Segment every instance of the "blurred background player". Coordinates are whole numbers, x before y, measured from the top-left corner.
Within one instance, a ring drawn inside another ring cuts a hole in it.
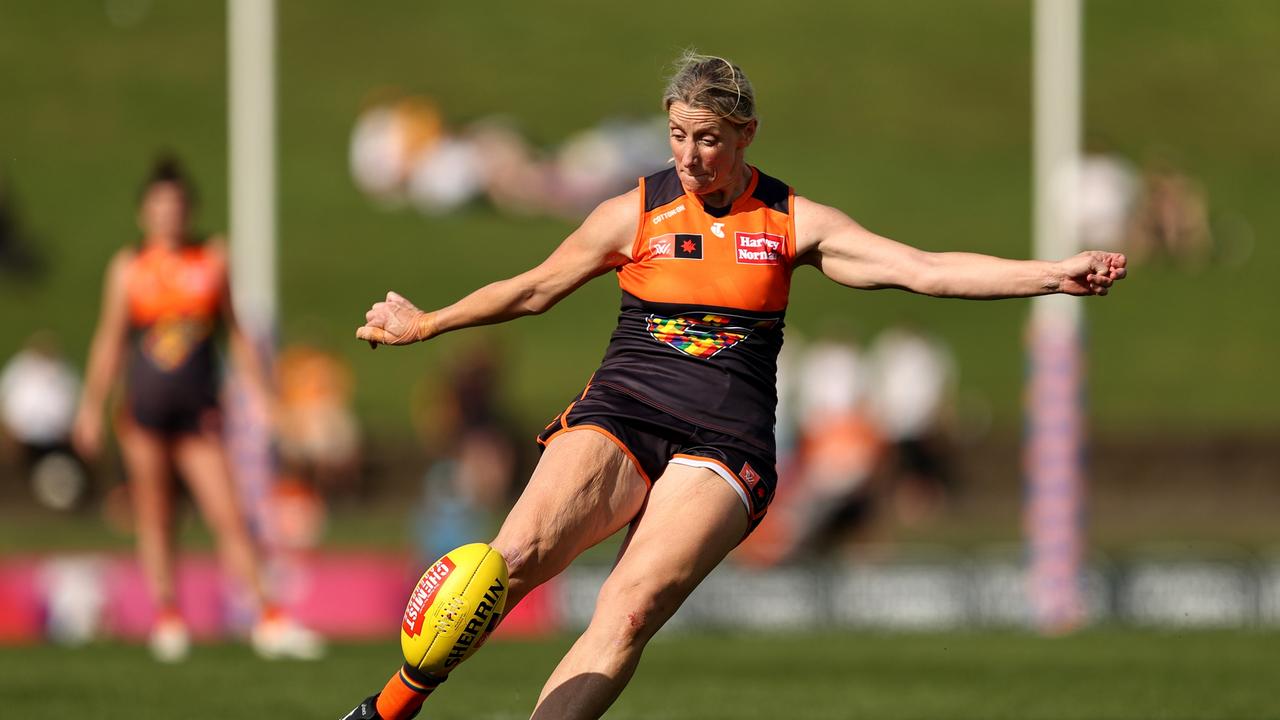
[[[779,426],[794,425],[794,452],[779,463],[781,482],[772,504],[770,521],[743,542],[737,557],[750,565],[769,566],[796,559],[798,555],[857,549],[870,539],[877,504],[879,467],[884,454],[881,434],[870,416],[868,396],[874,380],[866,356],[852,339],[830,334],[802,347],[793,359],[796,367],[779,365],[779,386],[790,385],[795,396],[785,409],[790,417],[783,417],[784,405],[779,403]]]
[[[1208,194],[1201,183],[1181,170],[1164,154],[1154,152],[1142,170],[1141,189],[1131,220],[1128,245],[1136,260],[1172,262],[1194,270],[1202,269],[1213,256],[1213,238],[1209,222]]]
[[[940,340],[908,324],[883,330],[873,341],[869,354],[872,376],[870,402],[871,414],[887,445],[888,490],[897,519],[904,525],[916,526],[937,516],[952,492],[953,477],[947,421],[951,412],[955,378],[954,361],[948,347]]]
[[[277,398],[276,432],[280,457],[290,474],[311,487],[327,494],[349,494],[357,488],[361,457],[360,428],[351,406],[354,393],[354,382],[350,368],[341,357],[316,345],[304,343],[293,343],[280,352],[275,367]]]
[[[50,331],[39,331],[30,337],[23,348],[8,361],[0,375],[0,434],[17,446],[21,466],[36,498],[43,504],[54,509],[67,510],[80,503],[88,493],[88,480],[83,467],[71,449],[71,432],[80,386],[79,374],[62,355],[55,336]]]
[[[135,519],[139,558],[157,609],[149,645],[157,659],[174,662],[187,656],[190,638],[179,608],[175,585],[173,469],[182,478],[214,536],[221,561],[245,586],[260,613],[251,635],[254,650],[265,656],[317,657],[322,651],[321,639],[286,616],[268,598],[262,582],[259,558],[234,489],[222,436],[215,337],[220,327],[227,330],[231,351],[265,411],[268,401],[267,380],[260,360],[239,327],[231,307],[225,251],[221,243],[196,237],[189,227],[195,192],[178,161],[164,156],[155,163],[142,188],[138,216],[141,240],[117,252],[107,268],[99,320],[91,346],[86,379],[73,431],[74,444],[86,459],[97,456],[103,444],[105,407],[124,360],[124,393],[115,416],[116,432],[127,472]]]

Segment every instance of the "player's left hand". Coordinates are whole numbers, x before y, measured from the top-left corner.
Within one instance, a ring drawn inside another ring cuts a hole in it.
[[[387,293],[385,301],[375,303],[366,314],[366,323],[357,329],[356,337],[369,342],[372,348],[376,348],[379,344],[394,345],[405,345],[420,341],[427,337],[427,330],[424,325],[426,314],[401,295],[393,291]]]
[[[1058,271],[1059,275],[1058,292],[1078,296],[1107,295],[1114,283],[1127,275],[1127,260],[1123,254],[1103,251],[1085,251],[1058,263]]]

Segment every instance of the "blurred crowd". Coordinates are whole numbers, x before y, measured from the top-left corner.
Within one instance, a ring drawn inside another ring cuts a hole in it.
[[[951,349],[939,339],[909,324],[883,329],[865,348],[853,339],[834,334],[808,341],[790,336],[779,364],[779,405],[777,431],[780,483],[768,519],[744,544],[738,557],[753,565],[771,565],[805,556],[831,554],[842,557],[854,557],[884,548],[892,527],[917,526],[929,522],[944,510],[955,489],[953,464],[956,369]]]
[[[1125,252],[1133,263],[1165,262],[1191,270],[1197,270],[1215,261],[1238,263],[1248,258],[1251,240],[1227,217],[1220,218],[1217,229],[1212,223],[1207,191],[1199,181],[1179,168],[1167,153],[1153,151],[1140,167],[1101,139],[1093,138],[1087,144],[1078,172],[1077,218],[1080,246]]]
[[[374,98],[356,120],[350,143],[350,168],[355,183],[367,196],[390,206],[409,204],[428,215],[452,212],[473,202],[485,201],[504,213],[581,218],[598,203],[632,187],[638,177],[660,170],[668,153],[665,118],[612,118],[574,133],[556,148],[539,148],[519,131],[513,121],[499,116],[483,118],[460,127],[451,127],[439,107],[430,98],[389,92]]]

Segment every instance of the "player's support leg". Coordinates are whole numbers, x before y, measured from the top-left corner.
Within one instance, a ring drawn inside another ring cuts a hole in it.
[[[501,553],[507,563],[510,583],[506,603],[507,613],[533,588],[559,573],[584,550],[596,544],[627,525],[642,509],[649,487],[625,453],[609,439],[596,432],[584,429],[560,434],[548,444],[528,484],[491,545]],[[413,716],[433,689],[434,678],[417,678],[420,692],[414,690],[415,678],[402,671],[391,677],[382,693],[369,699],[376,705],[377,715],[348,717],[388,720],[405,720]]]
[[[163,662],[175,662],[185,658],[189,650],[189,637],[177,604],[175,586],[175,551],[173,545],[173,496],[166,440],[126,420],[118,426],[118,436],[129,479],[129,489],[135,517],[138,557],[158,613],[152,627],[149,643],[153,656]]]
[[[602,588],[591,623],[546,682],[532,716],[536,720],[587,720],[601,717],[632,677],[646,643],[682,604],[692,590],[713,570],[741,539],[747,527],[747,515],[739,497],[720,477],[705,469],[672,464],[654,486],[644,512],[637,521],[615,567]]]
[[[238,499],[222,440],[214,433],[195,433],[181,436],[174,441],[173,450],[175,463],[181,472],[206,523],[214,536],[222,565],[246,585],[258,607],[259,617],[250,636],[251,644],[257,653],[266,658],[318,659],[324,652],[324,641],[318,634],[289,617],[269,597],[264,587],[259,557]]]

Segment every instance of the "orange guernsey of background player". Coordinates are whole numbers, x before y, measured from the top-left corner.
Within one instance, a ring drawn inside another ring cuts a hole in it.
[[[642,179],[636,189],[602,203],[544,262],[523,274],[485,286],[444,309],[425,313],[393,291],[369,310],[356,336],[375,345],[407,345],[450,331],[544,312],[591,278],[616,269],[622,294],[620,318],[603,360],[589,384],[539,436],[544,452],[524,492],[491,543],[509,567],[508,612],[533,588],[560,572],[583,551],[629,525],[628,535],[598,598],[592,621],[547,680],[532,715],[540,720],[600,718],[631,678],[647,642],[707,574],[760,522],[774,493],[775,372],[793,267],[808,264],[838,283],[858,289],[896,288],[938,297],[993,299],[1060,293],[1082,296],[1103,295],[1127,272],[1122,254],[1088,251],[1060,261],[1019,261],[961,252],[928,253],[872,233],[836,209],[808,200],[745,161],[758,127],[753,90],[740,68],[725,59],[686,53],[664,94],[674,167]],[[406,664],[377,695],[360,704],[347,718],[397,720],[412,717],[444,677]]]

